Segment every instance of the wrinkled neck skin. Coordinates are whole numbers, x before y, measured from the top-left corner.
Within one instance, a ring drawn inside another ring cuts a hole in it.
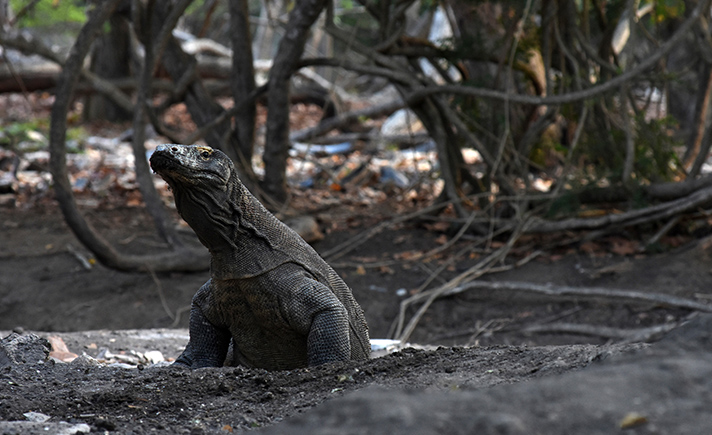
[[[211,252],[211,274],[213,279],[231,279],[243,277],[235,267],[241,263],[237,260],[241,253],[252,252],[264,252],[264,243],[262,239],[250,235],[250,228],[243,227],[243,221],[242,216],[246,213],[250,214],[255,206],[249,198],[249,194],[233,173],[226,185],[204,188],[174,189],[176,204],[179,213],[194,231],[201,242]]]

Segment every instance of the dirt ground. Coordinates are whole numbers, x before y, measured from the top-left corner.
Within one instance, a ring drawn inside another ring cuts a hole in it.
[[[481,433],[520,434],[615,433],[622,430],[632,434],[712,433],[712,321],[709,316],[658,304],[597,298],[579,299],[537,295],[526,291],[472,290],[435,301],[409,339],[421,348],[409,348],[361,363],[338,364],[283,372],[236,368],[185,370],[135,359],[156,350],[168,361],[178,356],[187,341],[187,311],[192,296],[209,274],[175,274],[121,273],[96,264],[87,270],[77,257],[92,258],[67,229],[57,208],[45,206],[26,210],[0,209],[0,332],[2,338],[12,331],[62,337],[70,352],[86,356],[69,363],[55,362],[4,363],[0,354],[0,433],[225,433],[258,430],[268,433]],[[706,303],[712,296],[712,258],[691,244],[656,256],[618,256],[569,247],[565,252],[548,252],[523,266],[481,278],[485,280],[635,290],[683,297]],[[378,235],[334,263],[366,312],[372,338],[387,338],[403,299],[429,276],[443,258],[422,262],[403,262],[383,268],[365,269],[357,266],[365,261],[406,258],[405,253],[432,249],[442,235],[408,222]],[[87,209],[87,216],[97,229],[126,252],[148,252],[163,249],[140,208]],[[374,214],[366,209],[343,226],[320,222],[334,230],[314,246],[321,252],[376,224]],[[684,324],[653,345],[629,341],[625,332],[666,325]],[[446,280],[471,266],[478,258],[470,256],[455,261],[441,277]],[[95,362],[106,357],[125,354],[128,364]],[[50,417],[46,422],[32,422],[33,412]],[[455,253],[468,242],[464,239],[450,251]]]

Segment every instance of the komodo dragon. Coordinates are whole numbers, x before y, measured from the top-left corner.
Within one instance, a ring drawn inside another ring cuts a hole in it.
[[[151,168],[164,179],[173,191],[178,212],[194,231],[211,253],[211,277],[198,291],[193,298],[190,316],[189,345],[174,363],[192,368],[223,366],[231,343],[233,348],[232,361],[246,366],[275,370],[291,369],[338,361],[368,359],[370,351],[368,330],[363,311],[354,298],[350,289],[331,267],[299,236],[265,209],[240,181],[230,158],[220,151],[204,146],[160,145],[150,157]]]

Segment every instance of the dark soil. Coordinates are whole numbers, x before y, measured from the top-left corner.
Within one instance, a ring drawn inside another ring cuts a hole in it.
[[[284,372],[239,368],[188,370],[157,364],[127,368],[82,357],[70,363],[55,362],[10,364],[0,368],[0,433],[57,433],[61,430],[119,433],[231,433],[264,428],[269,433],[614,433],[624,428],[635,434],[670,433],[712,433],[712,322],[706,315],[691,316],[688,310],[616,300],[543,297],[526,292],[473,291],[438,300],[429,308],[410,340],[420,346],[359,363],[338,364]],[[71,352],[96,357],[104,348],[115,354],[159,350],[169,360],[177,356],[187,341],[187,305],[209,273],[173,274],[121,273],[96,264],[87,271],[71,251],[92,259],[67,229],[57,209],[48,205],[27,210],[3,209],[0,213],[0,328],[3,337],[12,330],[61,336]],[[574,247],[564,253],[550,252],[521,267],[482,279],[651,291],[707,302],[712,295],[712,262],[704,251],[693,247],[641,258],[586,253]],[[433,249],[441,235],[415,224],[406,224],[380,234],[334,263],[364,309],[374,338],[387,338],[402,300],[428,277],[446,256],[422,262],[400,263],[383,268],[358,268],[366,260],[403,259],[403,253]],[[149,252],[163,249],[140,208],[88,209],[87,216],[102,234],[126,252]],[[657,344],[617,343],[603,330],[586,335],[560,332],[534,333],[525,330],[532,325],[578,324],[628,330],[680,322],[693,319]],[[335,213],[323,227],[335,229],[314,246],[321,252],[374,225],[374,213],[366,211],[342,225]],[[457,259],[441,279],[451,278],[478,260],[472,257]],[[52,417],[45,423],[27,423],[29,411]]]

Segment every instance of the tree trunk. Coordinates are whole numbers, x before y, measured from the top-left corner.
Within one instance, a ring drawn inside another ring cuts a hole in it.
[[[283,203],[287,200],[286,177],[286,164],[290,145],[289,138],[289,91],[290,79],[296,68],[303,52],[310,28],[326,5],[326,0],[299,0],[289,15],[289,19],[286,29],[275,56],[270,74],[269,86],[267,95],[268,107],[264,158],[265,168],[265,177],[263,183],[263,189],[276,203]]]
[[[225,111],[210,95],[200,80],[195,80],[188,87],[184,100],[188,110],[194,122],[201,127],[220,115]],[[162,65],[174,82],[178,82],[189,69],[196,68],[196,59],[183,51],[181,47],[171,36],[166,44],[162,59]],[[230,120],[228,119],[215,127],[205,136],[205,140],[211,147],[222,150],[236,162],[238,145],[233,135],[230,134]],[[171,12],[171,2],[163,1],[158,1],[156,5],[154,22],[152,26],[152,37],[154,41],[158,39],[163,23],[169,16]]]
[[[232,49],[233,49],[231,86],[234,100],[236,105],[255,90],[254,67],[249,20],[248,0],[229,0]],[[241,166],[246,175],[254,177],[251,164],[253,152],[254,135],[256,108],[254,104],[249,104],[235,114],[235,129],[234,134],[237,145],[238,159],[236,163]]]
[[[129,24],[123,15],[120,5],[109,19],[109,31],[103,34],[96,40],[92,50],[91,71],[103,78],[108,80],[125,78],[131,76],[130,63]],[[132,114],[124,110],[103,95],[92,95],[87,97],[86,108],[83,112],[84,120],[94,120],[101,119],[113,122],[126,121],[132,119]]]
[[[154,42],[150,35],[150,28],[153,18],[155,0],[149,0],[142,14],[138,13],[134,16],[142,20],[142,25],[137,27],[137,33],[144,47],[144,58],[133,116],[133,134],[132,147],[135,161],[134,166],[136,179],[146,207],[153,219],[155,225],[162,238],[172,246],[181,246],[181,242],[167,218],[160,196],[155,188],[146,156],[145,139],[146,117],[146,108],[150,105],[152,84],[155,61],[155,49]]]
[[[711,96],[712,98],[712,65],[703,61],[699,74],[699,84],[695,107],[695,119],[696,123],[692,127],[687,149],[683,165],[688,169],[689,175],[693,177],[697,175],[702,165],[706,161],[709,148],[710,125],[712,124]]]

